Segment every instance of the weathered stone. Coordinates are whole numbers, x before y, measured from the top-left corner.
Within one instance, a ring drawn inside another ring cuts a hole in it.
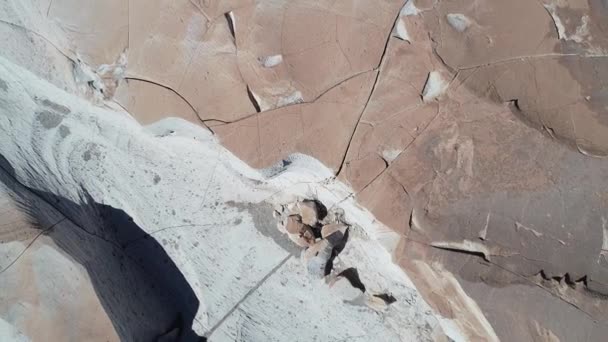
[[[286,230],[289,234],[298,235],[300,234],[304,227],[304,224],[303,224],[300,216],[296,215],[291,215],[286,219],[285,228]]]
[[[345,233],[348,228],[348,226],[344,224],[338,223],[332,223],[334,224],[329,224],[322,227],[321,232],[322,238],[327,239],[332,246],[338,245],[343,239]]]
[[[303,223],[310,226],[315,226],[318,221],[318,212],[316,203],[313,201],[302,201],[297,204],[301,217]]]

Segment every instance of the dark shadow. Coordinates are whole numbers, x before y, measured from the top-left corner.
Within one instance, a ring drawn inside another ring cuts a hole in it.
[[[101,303],[122,341],[205,341],[204,337],[198,336],[192,329],[194,318],[199,306],[199,302],[192,289],[178,268],[157,241],[136,224],[130,216],[122,210],[97,202],[85,191],[79,203],[48,193],[25,187],[16,181],[9,163],[0,154],[0,182],[5,184],[15,199],[38,227],[49,227],[56,216],[51,213],[56,210],[69,219],[45,232],[60,248],[85,267]]]
[[[327,262],[325,266],[324,273],[325,276],[329,275],[333,269],[333,266],[334,260],[343,250],[344,249],[349,237],[349,228],[347,228],[343,236],[339,242],[332,247],[331,255]]]
[[[339,272],[338,277],[345,277],[353,287],[360,289],[362,292],[366,292],[366,288],[365,286],[360,279],[360,277],[357,269],[352,267],[346,269],[340,273]]]

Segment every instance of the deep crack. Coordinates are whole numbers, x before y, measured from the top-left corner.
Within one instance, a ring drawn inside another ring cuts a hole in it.
[[[163,88],[172,92],[182,99],[190,108],[196,115],[199,120],[205,128],[211,132],[212,132],[209,127],[205,124],[205,120],[202,119],[199,113],[191,103],[183,96],[177,91],[171,87],[158,82],[138,77],[134,77],[128,76],[130,77],[124,77],[124,80],[133,80],[147,83],[155,85]]]
[[[392,38],[392,34],[399,19],[401,14],[401,8],[410,0],[406,0],[406,1],[400,8],[394,20],[390,30],[387,36],[381,57],[378,66],[375,68],[376,72],[376,76],[373,83],[371,90],[363,108],[358,118],[354,128],[348,142],[346,149],[344,153],[339,167],[335,174],[338,176],[341,172],[345,163],[351,145],[356,132],[359,126],[361,120],[365,113],[371,99],[375,91],[380,77],[382,65],[384,63],[389,44]]]

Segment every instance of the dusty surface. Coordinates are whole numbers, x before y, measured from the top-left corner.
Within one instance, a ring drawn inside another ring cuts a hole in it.
[[[387,341],[430,341],[459,333],[448,325],[454,320],[436,315],[403,270],[390,260],[395,236],[352,198],[348,186],[333,178],[333,172],[313,157],[297,154],[269,169],[252,169],[220,145],[211,132],[182,119],[171,117],[144,128],[125,112],[105,109],[56,87],[1,57],[0,76],[6,87],[0,91],[0,153],[3,209],[8,222],[2,229],[0,284],[1,340],[40,340],[48,337],[59,340],[184,341],[258,341],[365,340],[378,335]],[[325,221],[310,200],[298,202],[298,219],[316,227],[297,231],[312,244],[319,235],[319,247],[297,250],[294,241],[282,239],[272,207],[303,198],[316,199],[340,215],[340,220]],[[343,278],[355,281],[344,274],[361,274],[355,285],[345,284]],[[343,222],[354,229],[351,235],[348,230],[331,226]],[[361,281],[366,287],[357,295]]]
[[[395,1],[168,1],[90,2],[78,6],[82,15],[74,16],[71,1],[7,1],[1,8],[0,35],[7,37],[3,55],[62,88],[108,106],[125,109],[144,125],[174,115],[211,130],[223,145],[253,167],[268,167],[296,152],[312,155],[333,171],[335,177],[353,187],[350,195],[371,211],[377,219],[402,236],[392,258],[407,271],[430,305],[444,317],[455,318],[466,339],[601,341],[607,332],[608,258],[608,161],[608,33],[606,1],[594,0],[439,1],[423,0]],[[71,63],[79,57],[94,75],[73,79]],[[26,227],[15,236],[29,238]],[[81,23],[93,21],[85,30]]]

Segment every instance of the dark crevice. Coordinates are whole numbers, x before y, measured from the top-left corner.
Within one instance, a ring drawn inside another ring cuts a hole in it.
[[[328,260],[325,266],[324,273],[325,276],[329,275],[333,269],[333,264],[334,260],[344,249],[348,241],[350,228],[347,228],[341,241],[337,244],[333,246],[330,258]]]
[[[397,13],[394,20],[390,30],[385,41],[384,47],[381,55],[380,60],[376,68],[376,75],[369,94],[364,106],[358,118],[351,134],[340,164],[335,174],[337,177],[341,172],[344,165],[354,137],[359,125],[361,120],[374,93],[379,80],[382,65],[383,65],[390,41],[393,36],[392,33],[393,33],[398,20],[399,20],[401,8],[406,4],[404,4]]]
[[[508,103],[512,106],[518,111],[521,111],[520,105],[519,104],[518,99],[511,99],[513,100],[509,100]]]
[[[461,249],[455,248],[445,247],[441,246],[429,245],[431,247],[439,249],[458,253],[462,254],[471,255],[477,257],[483,258],[484,260],[489,261],[487,255],[481,252],[480,252]]]
[[[550,282],[563,283],[572,289],[577,289],[578,285],[582,285],[582,288],[587,295],[604,300],[608,299],[608,294],[599,291],[589,287],[589,283],[588,276],[584,275],[578,278],[576,278],[567,272],[561,275],[548,275],[545,270],[542,270],[536,274],[541,277],[545,281]]]
[[[347,279],[352,286],[359,289],[363,292],[367,292],[365,286],[360,279],[359,274],[356,268],[351,267],[346,269],[338,274],[338,277],[343,277]]]
[[[432,49],[432,51],[433,53],[442,64],[450,73],[455,74],[463,69],[459,69],[461,68],[456,69],[448,64],[447,63],[442,56],[438,53],[437,48],[435,45]]]
[[[235,26],[231,15],[231,12],[226,12],[224,15],[227,21],[228,25],[228,27],[233,38],[236,42]]]
[[[397,301],[397,300],[392,294],[388,293],[384,293],[380,294],[374,294],[373,296],[381,299],[388,305],[389,305]]]
[[[316,199],[312,199],[314,200],[311,200],[314,204],[316,208],[317,213],[317,217],[319,221],[321,221],[327,217],[328,211],[326,206],[320,201]]]
[[[370,70],[366,70],[352,75],[333,85],[322,92],[314,98],[308,101],[296,102],[292,103],[282,106],[258,112],[248,114],[231,121],[227,121],[216,118],[210,118],[202,120],[203,122],[214,121],[220,122],[224,124],[228,124],[235,123],[239,122],[263,113],[270,112],[277,109],[290,107],[292,106],[305,105],[314,103],[329,92],[335,89],[345,83],[363,74],[376,70],[375,68]]]
[[[380,156],[381,160],[383,161],[385,165],[384,164],[384,169],[388,168],[390,164],[390,163],[387,159],[382,156]]]
[[[246,87],[248,97],[252,104],[255,109],[256,113],[260,113],[261,111],[260,106],[257,100],[251,90],[248,84]]]
[[[574,302],[569,300],[559,293],[554,291],[549,287],[532,279],[528,275],[524,275],[508,267],[506,267],[498,263],[487,260],[483,253],[477,253],[438,247],[425,242],[407,237],[405,237],[408,241],[428,247],[465,254],[471,255],[483,258],[487,264],[498,268],[521,279],[526,282],[541,289],[561,301],[569,305],[589,317],[594,321],[596,321],[595,316],[586,311]],[[603,299],[608,299],[608,295],[605,295],[601,292],[585,287],[586,293],[591,296]],[[540,276],[546,280],[553,279],[547,275],[545,271],[542,270],[534,276]],[[576,280],[579,282],[588,283],[588,279],[586,275]]]

